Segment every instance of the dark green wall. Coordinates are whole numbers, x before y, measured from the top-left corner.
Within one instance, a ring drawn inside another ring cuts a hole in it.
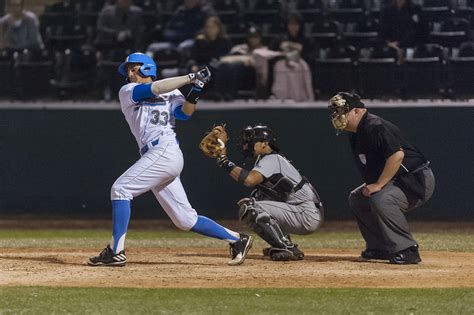
[[[110,218],[109,190],[114,180],[139,157],[135,142],[120,111],[38,110],[1,110],[0,114],[1,150],[0,197],[0,214],[18,213],[51,216],[94,217]],[[218,218],[236,218],[235,201],[247,194],[247,190],[235,183],[221,170],[216,167],[214,161],[202,155],[196,147],[204,133],[215,123],[226,122],[231,135],[229,157],[240,163],[240,156],[235,147],[240,128],[246,125],[261,122],[271,125],[277,134],[282,150],[314,184],[320,192],[327,209],[326,214],[328,219],[351,218],[347,203],[347,194],[362,181],[354,169],[345,135],[336,137],[324,109],[255,109],[236,111],[198,111],[190,121],[178,123],[178,134],[185,159],[185,167],[181,177],[190,200],[198,212]],[[379,108],[370,110],[399,125],[412,141],[418,145],[431,160],[437,181],[435,194],[431,201],[413,214],[413,218],[433,220],[440,219],[473,219],[474,192],[473,187],[474,165],[473,126],[474,108]],[[165,218],[164,214],[151,193],[137,198],[133,204],[133,217]]]

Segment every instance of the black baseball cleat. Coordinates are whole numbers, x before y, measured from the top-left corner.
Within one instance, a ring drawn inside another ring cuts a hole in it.
[[[114,254],[112,249],[109,244],[106,246],[98,256],[96,256],[89,258],[88,265],[93,266],[121,266],[119,267],[125,266],[126,262],[126,256],[124,250],[120,251],[118,254]]]
[[[410,247],[395,253],[391,254],[390,260],[389,258],[391,264],[417,264],[421,262],[421,258],[419,254],[419,247],[418,245],[414,245]]]
[[[270,247],[265,247],[267,248],[263,248],[262,252],[264,256],[265,256],[269,257],[272,249],[274,248]]]
[[[252,246],[253,241],[253,237],[243,233],[240,233],[240,239],[234,243],[229,243],[230,255],[231,259],[228,263],[228,265],[232,265],[233,266],[242,264],[245,260],[248,252]]]
[[[304,253],[299,249],[297,245],[293,246],[295,247],[285,249],[271,248],[269,251],[269,255],[272,261],[288,261],[303,260],[304,258]]]
[[[362,250],[360,257],[364,259],[371,260],[388,260],[390,259],[390,255],[388,251],[373,249],[367,249],[363,251]]]

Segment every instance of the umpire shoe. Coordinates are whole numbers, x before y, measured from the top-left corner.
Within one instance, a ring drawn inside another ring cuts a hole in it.
[[[421,262],[421,259],[419,253],[419,249],[418,245],[414,245],[410,247],[401,251],[391,254],[390,261],[391,264],[417,264]]]
[[[367,249],[361,252],[361,258],[369,260],[388,260],[390,259],[390,255],[388,252],[388,251],[373,249]]]
[[[98,256],[96,256],[89,258],[88,265],[93,266],[121,266],[119,267],[125,266],[126,262],[126,256],[124,250],[120,251],[118,254],[114,254],[112,249],[109,244],[106,246]]]
[[[230,255],[231,259],[228,263],[228,265],[232,265],[233,266],[242,264],[245,260],[248,253],[248,252],[252,246],[253,241],[253,237],[243,233],[240,233],[240,239],[234,243],[230,243],[229,245],[230,249]]]

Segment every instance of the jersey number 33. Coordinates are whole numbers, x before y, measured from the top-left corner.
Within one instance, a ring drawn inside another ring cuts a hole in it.
[[[160,125],[165,126],[168,124],[169,118],[169,113],[166,111],[153,110],[152,112],[151,110],[151,117],[150,122],[155,125],[159,124]]]

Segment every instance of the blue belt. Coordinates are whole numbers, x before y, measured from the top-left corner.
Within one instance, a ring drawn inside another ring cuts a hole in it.
[[[147,144],[140,149],[140,155],[144,155],[150,148],[155,146],[159,143],[159,139],[152,141],[151,143]]]

